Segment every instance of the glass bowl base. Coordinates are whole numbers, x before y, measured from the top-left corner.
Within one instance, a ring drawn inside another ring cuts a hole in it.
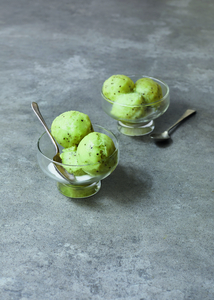
[[[57,187],[60,193],[67,197],[72,198],[87,198],[94,195],[100,190],[101,186],[101,181],[97,182],[96,182],[89,185],[76,186],[74,185],[66,184],[58,182],[57,185]]]
[[[120,121],[118,121],[118,128],[119,132],[120,132],[125,135],[130,136],[141,136],[146,135],[150,133],[155,129],[154,121],[152,120],[146,123],[139,123],[133,124]]]

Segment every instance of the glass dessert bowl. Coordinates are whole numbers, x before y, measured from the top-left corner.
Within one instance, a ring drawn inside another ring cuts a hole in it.
[[[104,84],[101,91],[101,96],[102,108],[104,112],[114,119],[118,121],[118,129],[122,134],[130,136],[140,136],[148,134],[152,132],[155,127],[154,120],[164,114],[168,108],[170,103],[170,98],[169,89],[168,85],[159,79],[143,75],[132,75],[128,76],[134,83],[140,79],[147,78],[151,79],[161,87],[162,93],[161,97],[157,100],[153,102],[148,103],[144,101],[140,101],[138,97],[141,94],[143,98],[144,93],[137,92],[127,93],[121,93],[118,99],[114,100],[109,99],[104,95],[103,90]],[[152,91],[149,93],[153,93]]]
[[[93,125],[94,131],[98,132],[103,133],[111,138],[114,143],[115,147],[114,151],[111,155],[104,159],[96,163],[91,164],[79,165],[70,165],[59,163],[57,163],[67,170],[72,170],[74,178],[70,183],[60,175],[55,167],[56,162],[52,160],[55,154],[55,148],[46,132],[42,134],[37,143],[37,159],[40,167],[43,172],[51,178],[57,182],[57,187],[60,193],[70,198],[86,198],[96,194],[100,190],[101,186],[101,181],[112,173],[115,169],[118,164],[119,160],[119,147],[118,140],[114,134],[110,131],[98,125]],[[59,144],[60,154],[63,148]]]

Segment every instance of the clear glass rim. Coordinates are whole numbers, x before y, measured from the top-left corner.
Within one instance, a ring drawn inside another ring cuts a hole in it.
[[[37,148],[42,156],[46,159],[52,163],[59,165],[63,167],[71,167],[75,168],[76,167],[81,168],[89,166],[95,166],[100,164],[100,162],[94,163],[94,164],[76,165],[65,164],[57,162],[52,159],[51,159],[45,155],[42,151],[40,147],[40,141],[45,134],[47,134],[46,130],[45,132],[42,133],[42,134],[39,138],[37,142]],[[108,130],[101,126],[97,124],[92,124],[94,128],[94,126],[95,126],[105,131],[110,133],[115,139],[117,143],[115,146],[115,149],[113,153],[107,158],[103,160],[100,161],[103,162],[107,159],[109,159],[114,156],[119,149],[119,144],[118,139],[112,131]],[[54,148],[54,145],[53,146]]]
[[[163,81],[158,78],[153,77],[144,75],[127,75],[129,78],[138,77],[138,79],[143,78],[149,78],[155,81],[159,81],[160,83],[166,87],[166,94],[160,99],[154,102],[152,102],[145,104],[133,105],[129,105],[118,103],[115,101],[113,101],[104,96],[103,91],[103,85],[101,91],[101,96],[108,102],[112,104],[116,104],[120,106],[129,107],[147,107],[153,105],[157,103],[163,102],[169,95],[169,86]]]

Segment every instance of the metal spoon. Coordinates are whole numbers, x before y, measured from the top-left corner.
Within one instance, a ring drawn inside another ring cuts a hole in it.
[[[42,116],[41,112],[40,112],[38,104],[36,102],[32,102],[32,104],[31,105],[34,112],[42,124],[51,140],[55,148],[56,154],[53,158],[53,161],[55,161],[54,165],[57,172],[65,179],[71,183],[75,182],[74,181],[74,175],[69,173],[60,165],[56,163],[62,163],[62,161],[60,155],[59,148],[55,140],[47,126],[43,117]]]
[[[191,115],[195,113],[196,113],[196,111],[191,109],[187,109],[186,111],[176,123],[175,123],[165,131],[164,132],[159,134],[155,134],[155,133],[150,135],[151,138],[157,141],[162,141],[166,140],[170,138],[169,132],[176,126],[185,119]]]

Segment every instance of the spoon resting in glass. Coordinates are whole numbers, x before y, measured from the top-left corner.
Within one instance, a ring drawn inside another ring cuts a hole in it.
[[[176,123],[175,123],[165,131],[161,133],[157,134],[153,133],[154,134],[150,134],[150,137],[155,140],[158,141],[162,141],[170,139],[170,135],[169,134],[171,130],[185,119],[190,116],[194,114],[195,112],[196,114],[196,111],[191,109],[187,109],[185,113],[181,116],[181,119],[180,117]]]
[[[66,180],[70,183],[73,183],[74,181],[74,175],[67,172],[60,164],[62,164],[62,161],[60,155],[59,148],[46,123],[39,109],[39,107],[37,103],[36,102],[32,102],[31,106],[34,112],[42,124],[51,140],[55,148],[56,154],[53,158],[55,168],[58,173]]]

